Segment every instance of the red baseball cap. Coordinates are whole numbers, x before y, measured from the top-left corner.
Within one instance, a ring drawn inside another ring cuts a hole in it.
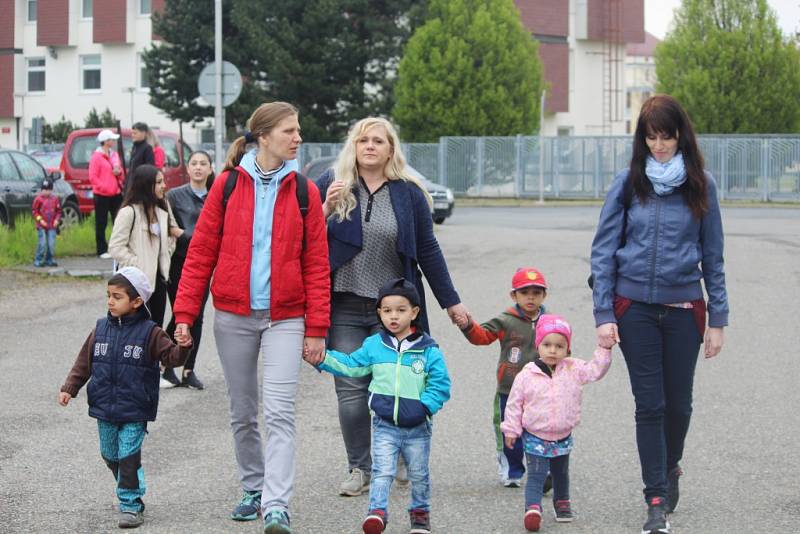
[[[517,270],[512,279],[512,290],[515,291],[527,287],[533,286],[540,287],[546,290],[548,287],[545,278],[539,270],[531,267],[524,267]]]

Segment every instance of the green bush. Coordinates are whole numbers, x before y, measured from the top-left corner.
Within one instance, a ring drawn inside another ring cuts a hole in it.
[[[37,241],[37,234],[34,222],[30,216],[26,215],[16,219],[13,230],[6,226],[0,226],[0,267],[4,267],[32,263],[34,258]],[[57,238],[56,243],[56,260],[60,257],[88,255],[94,255],[96,251],[94,224],[94,213],[78,224],[65,228]],[[110,225],[106,231],[107,236],[110,235]]]

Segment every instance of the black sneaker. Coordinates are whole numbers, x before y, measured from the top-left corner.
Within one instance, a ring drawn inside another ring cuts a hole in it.
[[[413,509],[409,511],[410,527],[409,534],[430,534],[431,530],[429,510]]]
[[[204,384],[197,377],[195,372],[192,371],[187,374],[183,376],[182,384],[183,386],[198,390],[204,390]]]
[[[648,504],[648,517],[642,529],[642,534],[668,534],[671,532],[669,523],[666,516],[666,505],[663,498],[657,497],[653,497]]]
[[[680,466],[676,466],[667,473],[667,494],[666,513],[673,513],[677,506],[679,499],[679,478],[684,474]]]
[[[161,376],[161,387],[172,387],[181,386],[181,382],[175,374],[174,369],[170,368],[165,368]]]
[[[570,500],[559,500],[554,503],[555,514],[555,518],[556,522],[572,522],[574,518],[573,511],[572,513]]]

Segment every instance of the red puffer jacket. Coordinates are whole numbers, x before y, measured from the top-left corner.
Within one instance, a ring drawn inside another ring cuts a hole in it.
[[[248,315],[250,311],[250,281],[254,204],[254,182],[242,167],[237,167],[239,178],[223,213],[222,199],[228,172],[223,173],[215,179],[195,228],[184,265],[174,308],[176,323],[192,324],[198,315],[204,294],[213,272],[211,291],[215,308],[240,315]],[[301,214],[296,196],[296,173],[290,173],[281,181],[274,209],[271,264],[270,317],[274,321],[305,316],[306,337],[325,337],[330,323],[330,276],[326,230],[319,192],[314,182],[308,181],[309,207],[304,219]]]

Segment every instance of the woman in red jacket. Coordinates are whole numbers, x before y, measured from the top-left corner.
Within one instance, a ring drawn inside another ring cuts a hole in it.
[[[322,358],[329,321],[330,283],[326,230],[318,188],[308,181],[308,213],[301,214],[297,191],[298,164],[295,158],[301,140],[297,111],[290,103],[274,102],[259,106],[247,121],[248,132],[234,141],[228,152],[225,170],[214,182],[196,226],[186,258],[174,308],[177,339],[189,339],[189,328],[198,316],[210,278],[215,314],[214,334],[230,398],[230,418],[244,496],[230,516],[235,520],[255,520],[262,511],[265,533],[290,534],[288,504],[293,488],[295,457],[295,398],[302,354],[305,349],[312,358]],[[267,436],[264,448],[258,426],[258,354],[263,354],[263,407]],[[226,202],[224,192],[229,173],[238,172],[237,181]]]

